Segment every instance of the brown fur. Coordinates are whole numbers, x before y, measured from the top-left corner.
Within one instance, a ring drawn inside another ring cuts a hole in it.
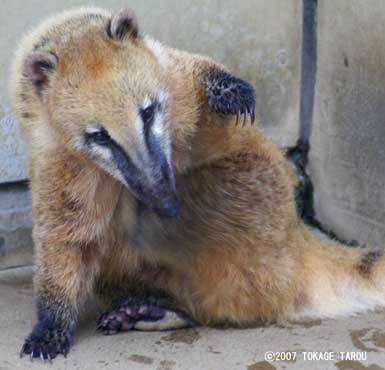
[[[366,306],[372,308],[384,301],[384,258],[368,261],[366,251],[345,248],[335,242],[318,240],[297,218],[294,201],[294,176],[280,151],[254,127],[236,128],[234,116],[219,115],[209,111],[204,92],[204,80],[212,70],[225,68],[207,58],[164,47],[162,51],[167,60],[164,66],[141,36],[121,41],[109,40],[104,33],[111,15],[89,16],[85,13],[60,17],[45,25],[25,42],[15,62],[11,90],[14,110],[21,123],[28,146],[37,270],[35,280],[36,294],[79,308],[93,288],[107,301],[138,287],[157,287],[173,295],[180,306],[199,322],[209,324],[251,325],[259,320],[270,321],[311,316],[329,316],[350,311],[339,308],[339,300],[349,303],[349,289],[357,289],[363,297],[369,295],[374,303]],[[130,151],[133,142],[130,136],[136,103],[160,86],[169,94],[166,126],[172,137],[172,162],[182,206],[176,218],[163,220],[151,212],[137,218],[134,198],[124,186],[76,149],[70,138],[83,129],[84,123],[96,119],[104,122],[123,147]],[[58,67],[42,89],[40,98],[23,70],[26,56],[33,48],[54,53],[59,59]],[[341,283],[345,284],[347,297],[342,296]]]

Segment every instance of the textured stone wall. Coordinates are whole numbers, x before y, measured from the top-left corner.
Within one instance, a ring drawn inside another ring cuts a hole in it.
[[[0,188],[0,269],[12,266],[18,266],[32,263],[32,250],[30,208],[29,192],[24,184],[2,185]]]
[[[362,0],[323,0],[318,2],[318,30],[317,65],[314,112],[313,118],[308,171],[312,179],[315,190],[315,206],[316,216],[321,223],[342,238],[385,247],[385,48],[384,35],[385,13],[385,2],[381,0],[373,0],[369,2]]]

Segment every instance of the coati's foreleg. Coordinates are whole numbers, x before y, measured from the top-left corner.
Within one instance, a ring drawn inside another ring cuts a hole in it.
[[[184,97],[184,109],[181,111],[177,104],[171,109],[177,113],[177,121],[187,122],[193,117],[197,107],[202,107],[207,108],[202,111],[205,121],[207,121],[206,114],[211,112],[223,115],[235,115],[237,124],[239,123],[242,113],[244,116],[243,121],[244,125],[249,119],[253,123],[255,119],[255,92],[253,86],[248,82],[234,76],[222,65],[209,58],[193,55],[180,54],[180,52],[174,49],[165,49],[172,60],[170,74],[175,81],[172,87],[174,95]],[[190,112],[190,117],[186,117],[184,112]],[[180,69],[180,65],[185,66]],[[183,85],[180,81],[184,81]]]
[[[98,330],[103,332],[106,335],[115,334],[121,331],[135,330],[150,331],[156,331],[176,329],[188,327],[194,325],[193,320],[189,318],[187,314],[176,308],[176,305],[170,297],[165,295],[160,292],[143,292],[143,294],[136,296],[132,296],[118,302],[115,302],[110,311],[103,313],[98,320]]]
[[[54,358],[59,354],[66,356],[72,343],[78,319],[78,314],[92,287],[92,281],[97,269],[93,252],[88,249],[96,246],[85,246],[81,248],[71,245],[57,245],[48,247],[44,245],[37,246],[39,254],[37,270],[34,281],[37,309],[37,321],[31,333],[26,340],[19,355],[27,354],[34,358],[39,357],[44,360]]]
[[[99,191],[106,175],[95,171],[92,166],[82,166],[72,157],[62,152],[59,164],[50,160],[43,169],[45,176],[32,175],[31,185],[33,198],[34,216],[34,234],[36,270],[34,278],[34,287],[37,306],[37,322],[24,344],[21,353],[44,359],[54,358],[59,354],[67,355],[78,320],[78,314],[92,289],[100,270],[100,262],[107,243],[105,231],[117,200],[118,191]],[[103,218],[98,210],[97,206],[103,209]]]

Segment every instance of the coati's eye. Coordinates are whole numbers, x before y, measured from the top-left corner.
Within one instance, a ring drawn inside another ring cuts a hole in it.
[[[101,128],[95,129],[90,130],[85,132],[85,137],[87,141],[91,141],[99,145],[105,145],[110,142],[111,138],[107,131],[102,127]]]
[[[150,106],[145,109],[143,109],[140,111],[141,117],[143,121],[144,124],[150,124],[153,120],[155,112],[155,106],[156,105],[152,104]]]

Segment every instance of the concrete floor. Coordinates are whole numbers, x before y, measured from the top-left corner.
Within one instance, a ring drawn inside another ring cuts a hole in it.
[[[95,332],[95,311],[90,309],[85,314],[74,345],[67,359],[59,357],[51,364],[43,364],[37,359],[32,362],[26,357],[20,359],[18,354],[24,338],[29,333],[34,321],[34,311],[30,267],[16,270],[9,270],[0,273],[0,370],[31,369],[40,369],[46,367],[52,370],[76,370],[119,369],[148,370],[260,370],[283,369],[309,369],[376,370],[385,369],[385,346],[384,313],[374,313],[347,319],[315,321],[304,324],[291,324],[244,330],[217,330],[205,328],[198,328],[168,332],[133,332],[112,336],[104,336]],[[281,361],[266,362],[264,357],[268,351],[281,352],[288,352],[291,357]],[[356,356],[367,356],[367,360],[341,359],[341,352],[350,352]],[[315,355],[324,359],[314,359]],[[304,352],[316,352],[311,355]],[[332,356],[332,360],[326,358]]]

